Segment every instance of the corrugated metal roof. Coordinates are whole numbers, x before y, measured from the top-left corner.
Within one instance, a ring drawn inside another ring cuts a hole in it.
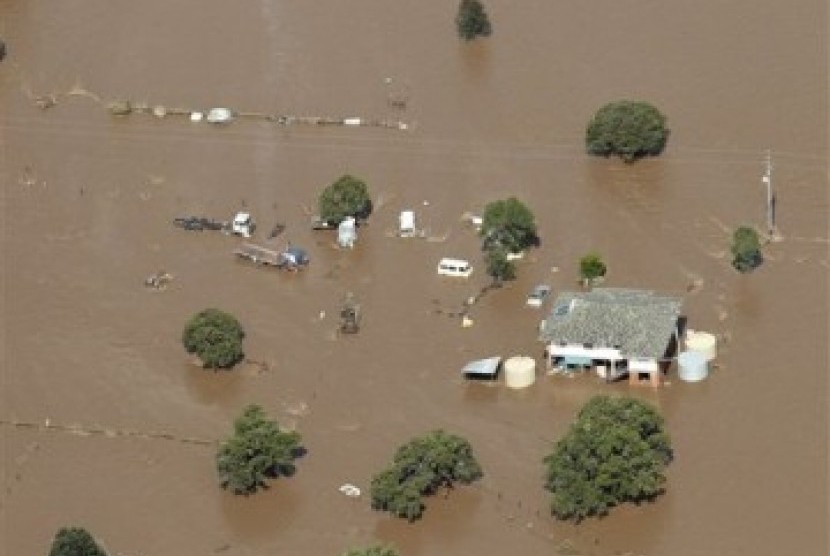
[[[492,378],[496,376],[502,358],[497,356],[489,358],[473,361],[464,366],[462,370],[462,374],[478,377],[485,377]]]
[[[657,295],[653,291],[616,288],[598,288],[588,292],[564,292],[557,297],[541,331],[540,339],[547,343],[554,342],[591,344],[597,347],[618,347],[625,358],[639,357],[658,358],[663,356],[676,326],[682,304],[681,298]]]

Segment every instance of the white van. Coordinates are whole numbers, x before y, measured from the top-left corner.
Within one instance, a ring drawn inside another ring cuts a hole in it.
[[[465,260],[450,258],[442,258],[437,265],[437,274],[442,275],[456,277],[462,277],[467,278],[472,274],[473,269],[469,262]]]

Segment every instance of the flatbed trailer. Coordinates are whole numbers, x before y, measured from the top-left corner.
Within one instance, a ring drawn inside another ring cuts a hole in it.
[[[249,260],[254,263],[280,268],[286,265],[280,253],[280,252],[253,244],[245,243],[235,249],[234,254],[238,257]]]

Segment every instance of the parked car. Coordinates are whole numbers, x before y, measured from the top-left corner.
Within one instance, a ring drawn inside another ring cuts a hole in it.
[[[534,287],[527,297],[526,304],[532,307],[540,307],[543,305],[544,301],[551,293],[551,287],[545,284],[541,284]]]

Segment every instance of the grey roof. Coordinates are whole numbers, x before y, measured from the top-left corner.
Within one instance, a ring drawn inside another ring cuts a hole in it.
[[[589,343],[596,347],[618,347],[625,358],[636,357],[662,358],[677,324],[682,303],[680,298],[656,295],[653,291],[615,288],[598,288],[588,292],[564,292],[557,297],[540,333],[540,339],[545,342]]]

